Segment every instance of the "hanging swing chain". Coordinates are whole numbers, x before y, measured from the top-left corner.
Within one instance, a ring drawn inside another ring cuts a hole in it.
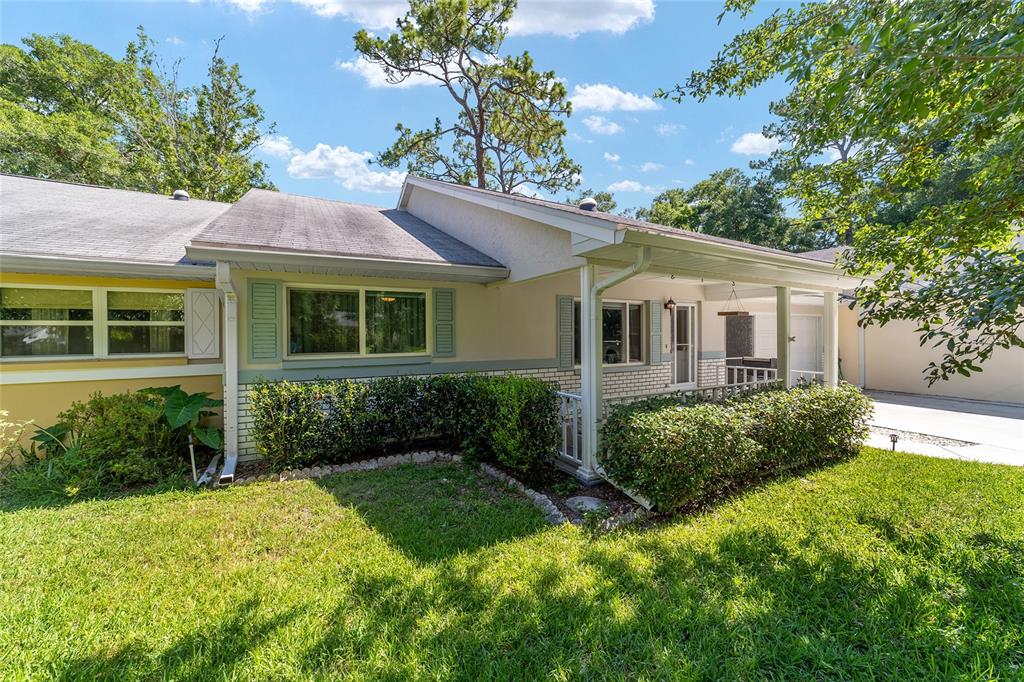
[[[723,312],[731,312],[730,308],[730,304],[735,304],[735,312],[746,312],[735,290],[735,282],[732,282],[732,289],[730,294],[723,309]]]

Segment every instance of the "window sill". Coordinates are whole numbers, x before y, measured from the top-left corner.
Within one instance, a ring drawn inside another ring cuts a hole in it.
[[[431,356],[426,354],[417,354],[413,355],[386,355],[364,356],[359,355],[347,356],[320,356],[304,358],[293,356],[286,357],[281,364],[284,369],[309,369],[339,367],[380,366],[389,365],[406,365],[423,364],[431,362]]]
[[[186,353],[156,353],[144,354],[116,354],[104,356],[88,355],[33,356],[18,356],[0,357],[0,363],[42,363],[65,362],[90,362],[133,361],[151,359],[187,359]]]
[[[641,371],[652,367],[651,363],[641,362],[633,362],[629,363],[602,364],[602,372],[613,373],[622,372]],[[578,376],[581,372],[581,367],[577,364],[574,368],[574,371]]]

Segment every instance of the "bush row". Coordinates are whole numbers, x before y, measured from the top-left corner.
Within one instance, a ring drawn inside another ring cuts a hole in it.
[[[600,462],[614,481],[651,501],[660,511],[669,511],[778,472],[839,460],[854,455],[865,437],[872,403],[856,387],[843,383],[836,390],[815,385],[789,390],[773,390],[747,395],[716,404],[708,403],[684,406],[671,399],[655,399],[618,407],[609,417],[601,432]]]
[[[320,380],[309,382],[260,382],[249,394],[250,431],[257,446],[273,468],[280,470],[322,463],[338,463],[383,450],[403,450],[418,442],[432,440],[478,459],[495,461],[520,472],[531,472],[551,457],[558,445],[557,398],[554,388],[539,380],[514,376],[441,375],[430,377],[388,377],[362,381],[346,380]]]

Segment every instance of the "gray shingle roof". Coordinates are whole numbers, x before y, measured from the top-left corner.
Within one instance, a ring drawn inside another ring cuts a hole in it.
[[[420,262],[502,267],[497,261],[404,211],[253,189],[227,211],[214,220],[191,241],[193,245],[317,254]]]
[[[0,174],[0,252],[10,254],[148,263],[167,265],[191,263],[185,253],[185,244],[213,219],[228,209],[230,204],[203,200],[177,201],[161,195]]]

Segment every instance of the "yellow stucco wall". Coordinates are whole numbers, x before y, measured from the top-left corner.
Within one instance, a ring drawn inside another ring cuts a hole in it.
[[[156,386],[180,385],[189,392],[206,391],[219,398],[223,395],[221,374],[153,377],[119,377],[115,379],[67,380],[61,375],[68,372],[117,370],[124,374],[135,368],[143,375],[146,369],[207,364],[217,365],[218,361],[200,361],[192,363],[185,357],[98,359],[22,359],[0,362],[0,409],[8,411],[13,420],[32,420],[41,426],[55,423],[58,414],[74,401],[86,399],[95,392],[108,394]],[[200,281],[51,275],[2,272],[0,276],[0,284],[55,285],[86,287],[183,289],[190,288],[213,288],[214,282]],[[8,383],[19,374],[29,373],[39,380],[32,383]]]

